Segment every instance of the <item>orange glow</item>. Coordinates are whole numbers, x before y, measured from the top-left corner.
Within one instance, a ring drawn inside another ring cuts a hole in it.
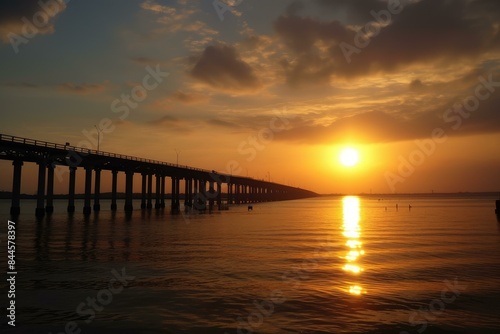
[[[357,265],[347,264],[342,268],[346,271],[348,271],[357,274],[363,271],[363,269],[359,266]]]
[[[362,248],[362,242],[359,240],[361,236],[361,228],[359,224],[361,218],[360,215],[360,207],[359,198],[354,196],[348,196],[343,198],[343,235],[347,240],[345,244],[348,249],[346,255],[342,257],[348,262],[341,268],[345,271],[351,274],[357,275],[364,271],[360,264],[357,262],[361,256],[365,254],[364,250]],[[360,285],[349,286],[349,293],[355,295],[360,295],[365,292]]]
[[[359,155],[358,151],[352,148],[346,148],[342,150],[340,154],[339,159],[342,165],[346,167],[352,167],[356,165],[358,163],[359,159]]]
[[[357,295],[359,296],[360,295],[367,292],[363,291],[362,287],[358,285],[353,285],[355,286],[350,286],[349,291],[350,294]]]

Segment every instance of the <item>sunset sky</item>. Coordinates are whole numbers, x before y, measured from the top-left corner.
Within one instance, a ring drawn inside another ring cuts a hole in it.
[[[278,182],[325,193],[500,191],[500,2],[496,0],[417,0],[413,1],[351,0],[272,1],[256,0],[227,0],[229,11],[219,4],[216,10],[212,1],[129,1],[107,0],[67,1],[63,4],[48,0],[46,10],[37,1],[4,0],[0,4],[0,133],[74,145],[90,142],[95,148],[95,129],[105,118],[112,124],[101,132],[100,150],[172,162],[182,164]],[[35,193],[35,164],[26,163],[23,170],[23,192]],[[10,161],[0,161],[0,189],[10,192],[12,168]],[[338,159],[341,150],[348,147],[357,150],[360,162],[351,167],[343,166]],[[56,182],[56,193],[67,192],[67,182]],[[235,160],[241,168],[229,171],[226,164]]]

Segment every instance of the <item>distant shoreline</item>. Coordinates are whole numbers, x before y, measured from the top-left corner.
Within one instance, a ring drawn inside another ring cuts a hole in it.
[[[430,196],[434,196],[438,197],[443,196],[464,197],[469,196],[491,196],[500,197],[500,191],[494,192],[490,191],[488,192],[450,192],[436,193],[438,192],[430,193],[371,193],[343,194],[320,194],[319,197],[336,196],[354,196],[377,197],[390,197],[409,196],[413,196],[417,197],[420,196],[424,196],[428,197]]]

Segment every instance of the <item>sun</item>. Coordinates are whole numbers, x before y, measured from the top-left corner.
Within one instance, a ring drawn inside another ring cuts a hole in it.
[[[341,152],[339,157],[341,164],[347,167],[352,167],[356,165],[358,163],[359,159],[359,155],[357,151],[357,150],[350,148],[346,148],[341,151]]]

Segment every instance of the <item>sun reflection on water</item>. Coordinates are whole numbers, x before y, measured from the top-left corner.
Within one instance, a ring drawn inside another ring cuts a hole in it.
[[[359,198],[355,196],[348,196],[343,198],[343,236],[347,239],[345,244],[347,249],[343,257],[346,261],[346,262],[342,269],[351,274],[356,278],[364,270],[358,262],[357,262],[361,256],[365,254],[364,250],[362,248],[362,243],[360,240],[361,236],[360,217],[360,209]],[[351,295],[360,295],[367,292],[358,284],[350,285],[348,290]]]

